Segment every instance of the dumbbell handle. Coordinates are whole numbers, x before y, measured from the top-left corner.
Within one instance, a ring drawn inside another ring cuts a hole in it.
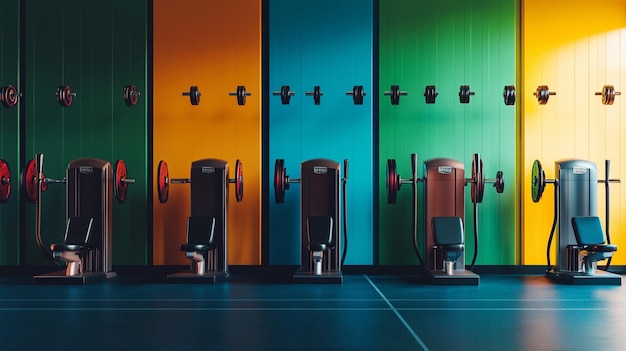
[[[600,92],[595,92],[595,95],[598,96],[602,95],[604,93]],[[621,92],[616,91],[615,90],[614,95],[621,95]]]
[[[399,91],[399,95],[404,96],[408,95],[408,92],[406,91]],[[384,95],[387,96],[391,95],[391,92],[390,91],[386,91],[385,90]]]
[[[273,91],[272,94],[275,95],[281,95],[281,92],[279,91]],[[289,95],[292,95],[290,96],[297,94],[293,91],[291,91],[290,90]]]
[[[555,93],[557,92],[551,92],[553,91],[547,93],[552,96],[557,94]],[[538,95],[537,92],[535,92],[532,94],[536,96]]]
[[[135,179],[128,178],[128,179],[125,178],[121,178],[121,182],[133,184],[137,183]]]
[[[346,95],[354,95],[354,92],[352,91],[346,91]],[[366,96],[366,92],[364,90],[362,93],[363,96]]]
[[[305,95],[308,96],[312,96],[316,93],[314,92],[305,92]],[[319,94],[320,92],[320,96],[323,96],[323,92],[320,91]]]
[[[44,183],[65,183],[67,182],[65,178],[61,179],[45,178],[43,180]]]
[[[189,183],[191,182],[189,178],[171,178],[173,179],[169,179],[169,182],[173,184],[180,184]]]
[[[229,92],[229,96],[236,96],[238,95],[237,92]],[[252,95],[251,92],[247,92],[247,91],[243,94],[246,96],[250,96]]]

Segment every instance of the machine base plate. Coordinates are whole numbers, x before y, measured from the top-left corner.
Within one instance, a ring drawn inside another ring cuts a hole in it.
[[[95,272],[73,276],[69,276],[65,275],[65,269],[60,271],[39,275],[33,277],[33,281],[35,285],[84,285],[90,283],[103,281],[117,276],[116,272]]]
[[[324,272],[320,275],[316,275],[311,272],[305,272],[298,270],[293,276],[293,282],[296,283],[319,284],[343,284],[343,276],[341,271]]]
[[[168,283],[196,283],[213,284],[225,281],[230,275],[229,273],[224,271],[216,272],[209,272],[200,275],[196,273],[189,270],[184,271],[168,275],[167,280]]]
[[[585,274],[581,272],[569,271],[561,271],[551,270],[546,272],[546,277],[556,282],[561,283],[577,285],[621,285],[622,277],[619,275],[601,270],[596,270],[594,275]]]
[[[431,283],[438,285],[479,285],[480,277],[476,274],[471,271],[467,270],[454,270],[454,274],[451,275],[447,274],[442,271],[428,271],[428,275],[431,279]]]

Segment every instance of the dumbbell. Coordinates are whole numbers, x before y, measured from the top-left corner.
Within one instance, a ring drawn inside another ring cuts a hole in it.
[[[238,105],[242,106],[245,105],[246,101],[246,97],[252,95],[251,93],[246,91],[246,87],[242,85],[238,86],[237,85],[237,90],[234,92],[229,92],[229,96],[236,96]]]
[[[272,95],[280,95],[281,99],[281,103],[284,105],[290,103],[291,96],[295,95],[296,93],[290,90],[290,86],[288,85],[283,85],[280,91],[273,91]]]
[[[73,101],[73,97],[74,99],[76,97],[76,93],[72,91],[71,87],[68,85],[62,85],[64,86],[59,86],[56,92],[56,95],[57,101],[60,105],[64,107],[68,107],[72,105]]]
[[[515,86],[513,85],[508,85],[504,86],[503,94],[504,104],[507,105],[514,105],[516,100],[516,93]]]
[[[363,105],[364,97],[366,94],[364,90],[362,85],[354,85],[352,91],[348,91],[347,90],[346,95],[352,95],[353,99],[354,105]]]
[[[201,94],[197,86],[190,86],[190,88],[188,92],[184,92],[183,91],[182,96],[189,96],[190,98],[190,103],[193,105],[199,105],[200,101]]]
[[[312,92],[305,92],[305,95],[308,96],[313,96],[314,102],[315,105],[319,105],[321,100],[321,96],[323,96],[323,92],[321,92],[320,87],[321,86],[314,86],[314,91]]]
[[[399,105],[400,97],[400,96],[404,96],[408,95],[408,91],[400,91],[399,86],[400,85],[391,85],[390,90],[391,91],[386,91],[384,92],[384,96],[390,96],[392,106],[393,105]]]
[[[125,86],[123,95],[124,101],[128,107],[135,106],[137,103],[139,95],[140,97],[140,92],[138,92],[135,85],[134,84],[130,84]]]
[[[540,105],[546,105],[548,101],[550,96],[555,95],[556,95],[556,92],[551,92],[548,87],[547,85],[539,85],[533,95],[535,95]]]
[[[615,89],[613,85],[604,85],[602,91],[600,92],[596,92],[595,95],[598,96],[602,96],[602,104],[605,105],[611,105],[615,102],[614,101],[616,95],[621,95],[621,92],[619,92],[615,91]]]
[[[459,97],[460,103],[465,104],[469,103],[470,101],[470,96],[476,95],[475,94],[475,92],[471,91],[469,85],[461,85],[460,88],[459,93]]]
[[[8,108],[15,106],[18,102],[18,98],[22,96],[22,93],[17,92],[17,89],[12,85],[8,85],[0,88],[0,101],[2,105]]]

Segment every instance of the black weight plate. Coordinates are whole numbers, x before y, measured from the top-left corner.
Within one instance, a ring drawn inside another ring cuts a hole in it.
[[[396,203],[397,193],[401,186],[400,182],[400,178],[397,171],[396,163],[394,159],[387,159],[386,176],[386,183],[387,199],[387,203]]]
[[[242,201],[244,188],[243,187],[243,169],[242,162],[239,161],[241,160],[236,160],[235,175],[235,189],[236,201],[238,202]]]
[[[287,179],[285,174],[286,170],[284,168],[284,159],[277,159],[275,162],[274,179],[275,201],[277,203],[284,203],[284,199]]]

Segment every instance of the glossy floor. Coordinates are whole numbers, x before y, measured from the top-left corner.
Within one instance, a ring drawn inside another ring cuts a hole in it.
[[[81,286],[35,286],[29,277],[0,277],[0,349],[5,350],[256,350],[618,350],[626,348],[626,286],[577,286],[554,284],[542,276],[498,275],[482,275],[479,286],[433,286],[410,276],[357,274],[344,276],[343,285],[313,285],[293,284],[287,279],[248,275],[231,277],[227,282],[214,285],[170,284],[159,278],[121,274],[109,281]]]

